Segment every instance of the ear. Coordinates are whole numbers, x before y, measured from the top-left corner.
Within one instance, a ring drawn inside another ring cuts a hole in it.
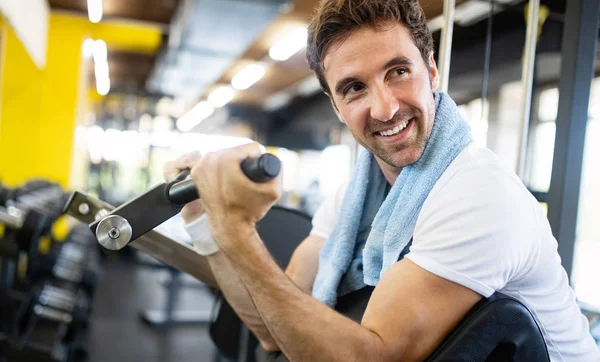
[[[331,96],[327,93],[326,93],[330,100],[333,108],[338,118],[341,123],[346,124],[345,120],[342,117],[338,109],[332,96]]]
[[[431,83],[431,87],[433,91],[437,90],[439,86],[439,74],[435,60],[432,51],[429,56],[429,67]]]

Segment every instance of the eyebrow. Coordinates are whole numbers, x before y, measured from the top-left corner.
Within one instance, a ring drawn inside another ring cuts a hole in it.
[[[411,60],[406,57],[402,56],[398,56],[388,61],[382,68],[383,70],[402,65],[407,66],[411,66],[414,64]],[[352,83],[358,81],[358,78],[352,76],[344,78],[336,83],[335,89],[335,93],[340,95],[343,94],[343,91],[347,85]]]
[[[393,67],[401,65],[409,66],[413,66],[413,62],[409,59],[408,58],[403,56],[399,56],[392,59],[385,64],[383,68],[384,70]]]

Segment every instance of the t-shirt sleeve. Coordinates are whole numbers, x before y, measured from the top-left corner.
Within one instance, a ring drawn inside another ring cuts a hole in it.
[[[320,236],[327,239],[333,230],[337,222],[342,203],[347,187],[347,183],[342,183],[334,193],[328,194],[314,215],[312,221],[312,228],[310,235]]]
[[[459,172],[437,191],[428,197],[419,215],[413,236],[413,243],[406,257],[424,269],[443,278],[464,286],[486,297],[503,288],[509,281],[521,278],[528,272],[535,261],[540,240],[535,209],[536,202],[516,177],[511,176],[501,169],[475,168]]]

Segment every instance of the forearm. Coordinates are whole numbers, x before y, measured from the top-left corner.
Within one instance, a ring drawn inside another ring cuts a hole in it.
[[[286,276],[272,259],[256,233],[250,237],[259,239],[242,252],[230,253],[232,261],[266,325],[278,346],[291,361],[381,361],[385,359],[380,354],[382,342],[376,334],[345,317],[303,292]]]
[[[238,273],[226,255],[222,251],[207,257],[208,262],[219,288],[228,302],[243,322],[258,338],[265,349],[270,350],[276,349],[276,344],[257,311],[255,306],[239,276]]]
[[[194,264],[192,270],[185,271],[192,276],[213,288],[219,288],[217,281],[207,257],[198,255],[195,255],[193,259]]]

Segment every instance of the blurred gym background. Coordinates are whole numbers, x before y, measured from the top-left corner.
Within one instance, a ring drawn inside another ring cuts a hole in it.
[[[83,191],[116,207],[163,181],[162,164],[192,150],[208,152],[257,140],[283,161],[283,196],[278,204],[312,215],[325,196],[349,178],[358,147],[346,128],[338,121],[327,97],[322,93],[305,60],[306,27],[317,0],[0,0],[0,188],[0,205],[7,214],[37,210],[46,217],[37,236],[27,236],[27,242],[35,242],[35,251],[19,245],[31,258],[23,267],[23,253],[7,253],[3,260],[22,272],[10,280],[37,286],[36,298],[45,293],[72,300],[71,314],[80,312],[81,327],[59,318],[68,327],[31,347],[33,355],[20,354],[34,338],[0,339],[0,352],[15,348],[9,360],[46,360],[143,361],[216,360],[221,357],[210,338],[210,320],[214,318],[215,291],[133,249],[109,256],[99,252],[82,224],[61,214],[60,206],[71,191]],[[548,213],[559,242],[559,251],[583,309],[595,327],[600,306],[600,289],[596,278],[600,273],[600,165],[600,82],[596,48],[574,54],[564,32],[581,24],[580,15],[567,11],[567,0],[542,0],[538,5],[534,25],[528,24],[528,0],[456,0],[448,88],[470,125],[476,142],[491,149],[511,168],[515,170]],[[443,0],[421,0],[438,48],[444,25]],[[582,93],[590,98],[585,122],[575,125],[559,122]],[[535,27],[531,93],[523,87],[528,25]],[[583,56],[592,64],[594,77],[573,85],[566,70]],[[57,275],[56,266],[69,263],[70,276]],[[52,256],[52,260],[32,272],[40,256]],[[4,241],[14,237],[9,230],[0,229]],[[560,97],[559,89],[569,91],[569,100]],[[85,337],[65,339],[67,331]],[[528,101],[532,107],[526,117],[522,111]],[[75,272],[90,277],[71,280]],[[15,286],[3,283],[2,294]],[[34,330],[37,324],[18,321]],[[28,293],[13,296],[22,302]],[[572,0],[580,5],[592,0]],[[14,323],[15,316],[3,316]],[[597,22],[593,32],[597,42]]]

